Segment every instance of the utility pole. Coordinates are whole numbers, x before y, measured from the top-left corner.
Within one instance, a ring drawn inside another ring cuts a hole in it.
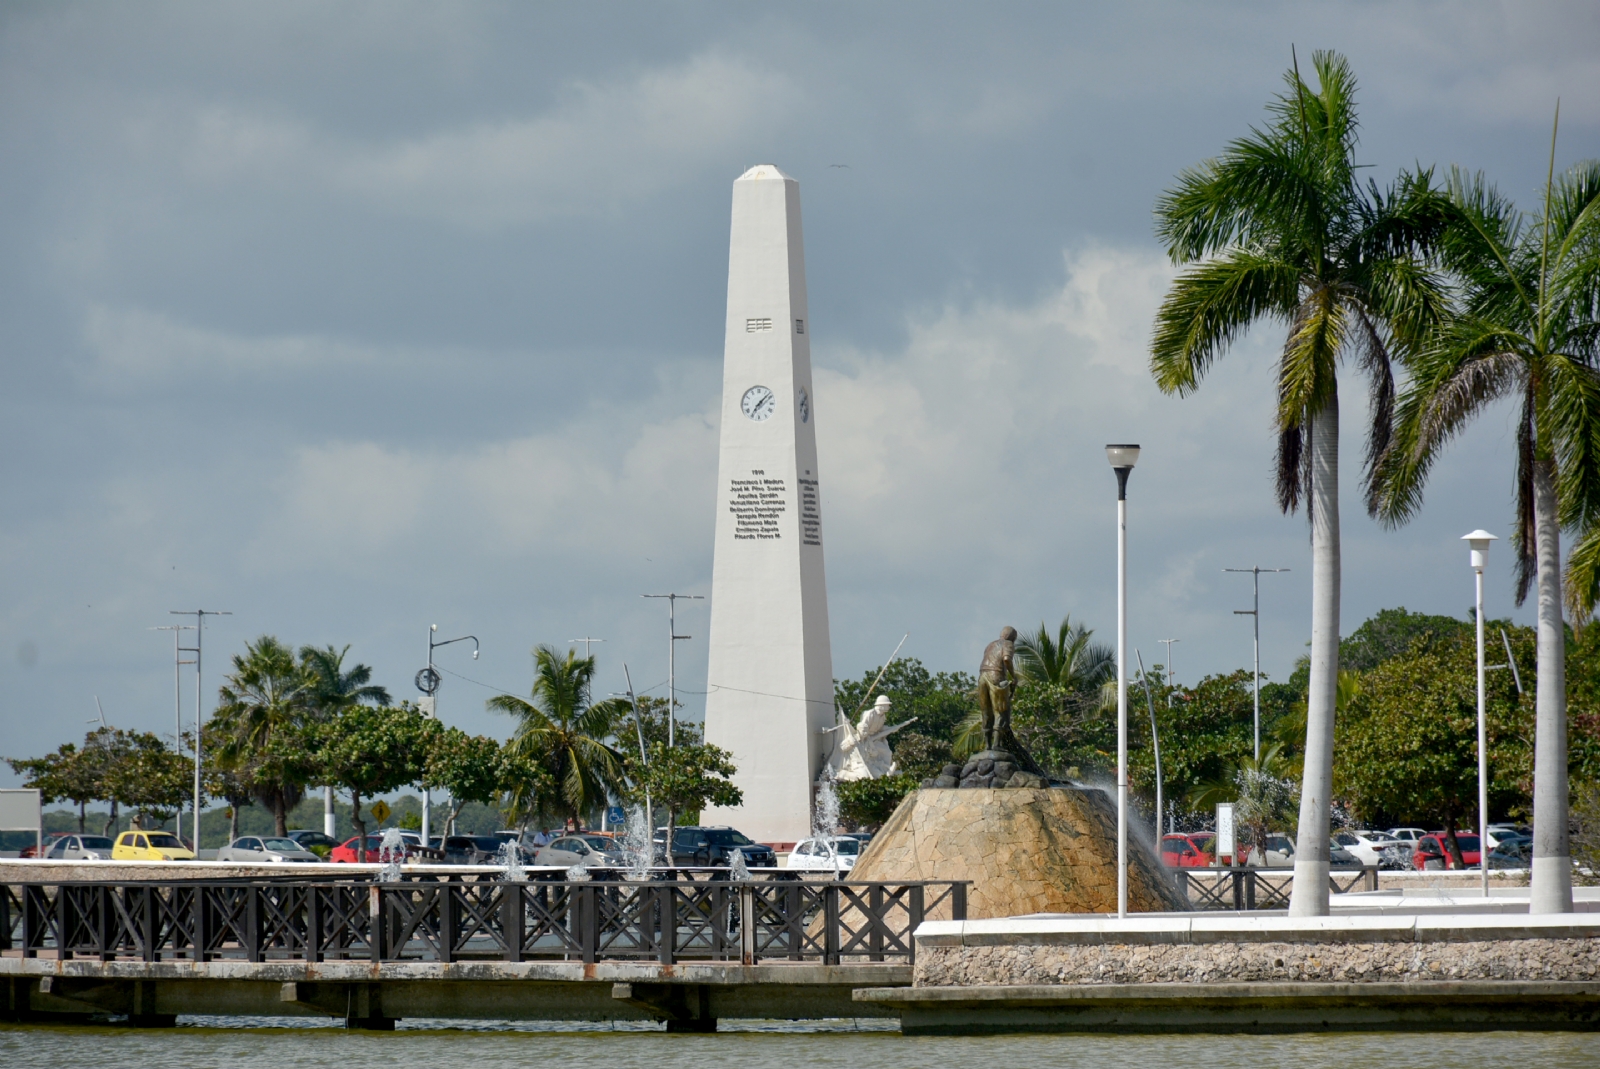
[[[675,645],[677,641],[691,639],[689,635],[677,635],[675,627],[675,601],[680,599],[693,600],[704,600],[703,596],[669,593],[667,594],[646,594],[640,596],[649,599],[666,599],[669,603],[669,703],[668,744],[669,748],[675,747]]]
[[[1253,676],[1254,706],[1254,759],[1259,763],[1261,755],[1261,745],[1259,691],[1260,678],[1259,661],[1259,575],[1265,573],[1285,573],[1292,570],[1287,568],[1262,568],[1256,566],[1249,569],[1235,568],[1224,568],[1224,572],[1253,574],[1253,610],[1235,610],[1234,615],[1249,615],[1253,617],[1254,637],[1254,672]]]
[[[1171,648],[1173,644],[1182,640],[1177,638],[1157,640],[1166,646],[1166,664],[1169,692],[1167,696],[1167,703],[1170,709],[1173,702],[1173,689],[1175,685],[1175,669],[1171,655]],[[1141,672],[1144,670],[1141,664]]]
[[[580,642],[584,643],[585,647],[585,651],[584,655],[587,659],[591,654],[590,646],[594,643],[601,643],[607,640],[603,639],[588,637],[568,639],[569,644],[574,645]]]
[[[195,656],[194,663],[196,670],[196,729],[194,739],[193,822],[193,850],[198,857],[201,844],[200,837],[202,782],[202,746],[201,739],[204,715],[202,650],[203,646],[203,620],[206,615],[232,615],[231,611],[197,610],[171,610],[170,615],[196,615],[196,646],[192,648],[179,647],[179,652],[192,652]]]
[[[182,715],[181,710],[181,667],[186,664],[192,664],[197,662],[183,660],[181,656],[181,631],[194,629],[193,625],[164,625],[148,628],[151,630],[172,631],[174,635],[175,675],[175,723],[174,752],[181,754]],[[182,824],[180,807],[177,823],[180,833]]]

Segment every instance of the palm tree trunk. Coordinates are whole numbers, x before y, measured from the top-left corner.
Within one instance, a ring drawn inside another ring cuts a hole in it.
[[[1573,911],[1568,816],[1567,721],[1559,529],[1553,461],[1536,459],[1533,466],[1538,612],[1533,844],[1530,889],[1530,913],[1567,913]]]
[[[1323,916],[1329,914],[1329,893],[1332,754],[1339,660],[1340,587],[1340,546],[1338,500],[1338,406],[1336,395],[1311,417],[1311,485],[1309,498],[1312,530],[1312,626],[1307,725],[1300,813],[1295,853],[1295,874],[1289,912],[1293,916]]]

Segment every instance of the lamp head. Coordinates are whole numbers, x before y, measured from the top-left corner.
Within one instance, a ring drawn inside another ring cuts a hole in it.
[[[1491,542],[1498,538],[1481,528],[1461,538],[1469,542],[1470,550],[1471,568],[1480,571],[1486,566],[1487,556]]]
[[[473,659],[476,660],[479,658],[479,650],[475,649],[473,652]]]
[[[437,632],[437,624],[430,624],[430,632]]]
[[[1140,446],[1136,444],[1109,444],[1105,447],[1108,460],[1113,468],[1131,468],[1135,466],[1140,453]]]
[[[1125,500],[1127,480],[1139,456],[1140,446],[1136,444],[1107,444],[1106,449],[1107,457],[1116,474],[1118,482],[1118,501]]]

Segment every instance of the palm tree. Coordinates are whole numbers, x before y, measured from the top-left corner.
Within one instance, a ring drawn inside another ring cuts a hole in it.
[[[1345,58],[1321,51],[1312,58],[1320,86],[1308,87],[1295,69],[1286,76],[1291,90],[1269,106],[1273,121],[1229,145],[1223,155],[1186,172],[1157,205],[1157,230],[1174,262],[1185,265],[1157,313],[1150,360],[1161,390],[1186,396],[1235,337],[1261,318],[1286,321],[1289,327],[1278,367],[1277,486],[1280,508],[1292,513],[1305,498],[1311,524],[1313,597],[1308,722],[1292,914],[1318,915],[1327,913],[1333,726],[1338,661],[1340,584],[1337,369],[1344,354],[1353,356],[1370,383],[1372,420],[1368,443],[1368,471],[1386,447],[1393,394],[1391,349],[1404,347],[1441,314],[1445,296],[1423,258],[1442,216],[1429,174],[1404,174],[1387,190],[1358,184],[1353,153],[1356,142],[1355,81]]]
[[[1402,523],[1419,509],[1425,477],[1444,444],[1474,416],[1502,397],[1519,401],[1516,523],[1512,540],[1518,556],[1517,603],[1536,585],[1538,620],[1533,842],[1530,906],[1532,912],[1571,912],[1563,597],[1578,621],[1590,616],[1600,593],[1600,160],[1582,163],[1558,178],[1554,174],[1554,140],[1542,211],[1529,221],[1480,177],[1453,171],[1447,190],[1454,216],[1441,244],[1441,260],[1460,280],[1460,314],[1441,326],[1411,364],[1411,381],[1398,406],[1395,438],[1380,465],[1379,517],[1392,524]],[[1578,532],[1563,592],[1560,532],[1563,527]]]
[[[349,644],[341,650],[331,645],[321,649],[304,645],[300,651],[300,662],[313,676],[311,699],[325,717],[363,702],[385,707],[391,703],[391,696],[385,687],[371,684],[372,668],[363,664],[357,664],[347,671],[343,669],[343,659],[348,654]]]
[[[1064,617],[1054,636],[1044,622],[1034,634],[1018,639],[1015,645],[1015,662],[1018,675],[1026,681],[1051,684],[1072,690],[1095,691],[1115,676],[1115,653],[1110,647],[1091,643],[1093,631],[1080,624],[1074,626],[1069,615]]]
[[[304,731],[314,720],[313,699],[316,681],[312,673],[296,661],[293,650],[272,636],[263,636],[246,646],[245,655],[233,655],[233,672],[226,676],[213,722],[224,737],[220,763],[248,783],[252,793],[273,811],[275,835],[287,834],[287,812],[299,803],[314,767],[310,747],[305,744]]]
[[[629,706],[616,698],[590,704],[590,689],[595,669],[594,657],[578,657],[573,649],[562,654],[551,646],[541,645],[533,650],[537,668],[530,701],[510,695],[498,695],[487,702],[488,708],[515,716],[519,721],[510,745],[514,752],[548,769],[556,785],[556,797],[550,800],[566,818],[575,819],[607,802],[607,791],[620,792],[624,782],[622,755],[606,742]],[[520,809],[537,810],[543,800],[513,799]]]

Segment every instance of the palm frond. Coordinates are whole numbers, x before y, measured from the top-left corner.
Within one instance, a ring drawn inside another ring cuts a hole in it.
[[[1299,275],[1291,265],[1255,252],[1237,250],[1184,271],[1174,282],[1156,315],[1150,366],[1160,390],[1182,396],[1193,391],[1213,360],[1255,321],[1264,317],[1293,315]]]

